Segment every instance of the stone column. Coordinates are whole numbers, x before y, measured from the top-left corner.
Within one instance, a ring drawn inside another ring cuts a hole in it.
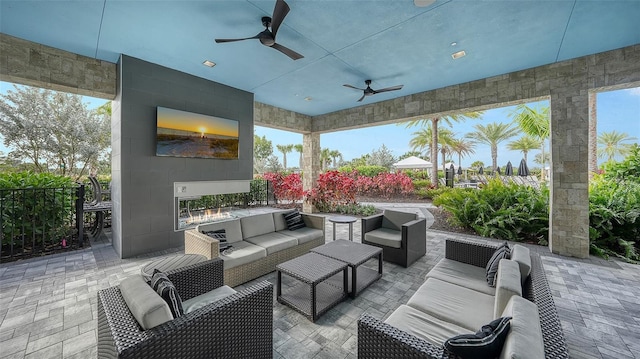
[[[321,150],[320,141],[320,133],[307,133],[303,135],[303,190],[308,191],[315,187],[317,179],[320,173],[320,154]],[[310,213],[316,212],[316,210],[312,204],[305,201],[303,204],[303,212]]]
[[[551,139],[551,181],[549,231],[549,247],[552,252],[561,255],[585,258],[589,257],[589,201],[588,197],[589,119],[589,99],[587,85],[586,64],[580,61],[551,65],[551,71],[557,74],[550,77]]]

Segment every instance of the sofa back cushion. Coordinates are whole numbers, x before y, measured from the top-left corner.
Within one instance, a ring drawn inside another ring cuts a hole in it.
[[[240,219],[241,227],[244,238],[248,238],[272,232],[275,232],[275,226],[273,216],[271,213],[264,213],[266,214],[261,214],[244,217]]]
[[[502,315],[511,317],[509,334],[508,334],[499,359],[532,358],[544,358],[545,356],[543,337],[540,325],[537,305],[521,297],[515,296],[510,299]]]
[[[503,312],[507,304],[512,296],[522,296],[522,287],[520,277],[520,271],[517,263],[514,261],[506,259],[501,259],[499,263],[497,277],[495,298],[494,311],[494,318],[499,318]]]
[[[130,311],[143,330],[150,329],[173,319],[169,306],[147,283],[140,275],[134,275],[123,280],[119,286],[121,294]]]
[[[284,214],[288,213],[290,211],[276,211],[278,212],[273,212],[273,217],[275,229],[277,231],[287,230],[288,228],[286,222],[284,218]]]
[[[531,271],[531,261],[530,252],[528,248],[518,244],[515,244],[511,250],[510,258],[518,264],[520,269],[521,279],[523,285]]]
[[[396,230],[401,230],[403,224],[417,219],[417,214],[384,209],[383,213],[382,226],[384,228]]]
[[[241,228],[240,219],[232,219],[230,220],[217,222],[199,225],[196,229],[201,233],[210,231],[214,231],[218,230],[223,229],[225,230],[226,238],[228,243],[232,243],[242,241],[243,235]]]

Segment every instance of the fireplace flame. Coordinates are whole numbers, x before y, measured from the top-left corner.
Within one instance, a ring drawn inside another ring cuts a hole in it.
[[[202,223],[213,222],[231,218],[231,214],[228,212],[222,212],[221,208],[216,209],[218,210],[212,209],[208,209],[196,215],[189,213],[189,217],[185,221],[185,225],[196,225]]]

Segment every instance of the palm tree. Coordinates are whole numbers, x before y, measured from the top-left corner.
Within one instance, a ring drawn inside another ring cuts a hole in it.
[[[451,148],[452,152],[458,154],[458,166],[461,167],[461,158],[471,154],[475,153],[474,146],[475,148],[475,143],[468,141],[463,138],[455,138],[451,143]]]
[[[545,140],[550,136],[550,126],[549,107],[547,106],[537,110],[530,107],[525,104],[519,104],[509,115],[524,133],[540,140],[541,142],[541,158],[545,159]],[[544,175],[545,171],[541,171],[541,180],[544,181]]]
[[[529,135],[525,135],[520,138],[516,140],[512,141],[507,144],[508,149],[514,151],[519,151],[523,153],[524,159],[527,163],[527,156],[529,151],[535,149],[539,148],[541,144],[540,140]]]
[[[293,148],[295,151],[299,153],[299,168],[302,169],[303,167],[303,145],[301,144],[295,144]]]
[[[423,128],[416,132],[412,133],[413,137],[410,139],[409,144],[413,150],[422,150],[426,148],[430,150],[432,141],[431,128],[427,127],[428,128]]]
[[[333,162],[333,167],[334,169],[337,168],[337,163],[336,159],[338,158],[342,159],[342,154],[337,150],[332,150],[329,152],[329,156],[332,158]]]
[[[276,145],[276,147],[279,151],[283,153],[283,165],[285,172],[287,168],[287,156],[286,158],[287,153],[292,152],[294,147],[294,145],[293,144],[281,145],[280,144]]]
[[[453,153],[452,147],[454,139],[455,134],[447,129],[443,129],[439,131],[438,137],[438,141],[440,145],[440,152],[442,156],[442,168],[444,173],[446,171],[445,164],[447,163],[446,159],[446,155]]]
[[[420,150],[426,148],[432,149],[432,132],[430,126],[429,128],[425,128],[413,133],[414,137],[409,141],[409,145],[414,149]],[[445,159],[447,154],[452,152],[451,147],[453,140],[454,133],[447,129],[441,129],[438,134],[438,141],[440,144],[440,148],[436,148],[436,155],[439,151],[442,155],[443,163],[443,168],[444,170]],[[434,166],[438,166],[435,163]]]
[[[441,120],[451,126],[452,122],[457,122],[469,119],[474,119],[481,118],[483,111],[478,111],[476,112],[471,112],[463,114],[452,115],[427,119],[412,120],[406,123],[406,128],[417,126],[424,126],[426,127],[429,122],[431,125],[431,133],[432,137],[431,142],[434,146],[430,146],[430,158],[433,164],[431,172],[432,185],[438,187],[438,170],[437,165],[438,145],[438,124]]]
[[[620,133],[614,130],[610,132],[602,132],[598,137],[598,141],[597,141],[599,145],[597,153],[599,158],[603,158],[606,157],[608,161],[612,160],[615,156],[619,155],[623,156],[627,154],[629,150],[630,144],[626,144],[621,142],[631,141],[638,140],[634,137],[630,137],[625,133]]]
[[[323,148],[320,153],[321,165],[322,171],[325,171],[328,164],[330,163],[331,159],[330,153],[331,151],[327,148]]]
[[[518,133],[518,129],[509,124],[503,123],[490,123],[486,125],[478,124],[473,127],[477,130],[466,135],[466,137],[477,142],[489,145],[491,149],[492,166],[493,170],[498,168],[497,161],[497,148],[499,143],[512,137]]]

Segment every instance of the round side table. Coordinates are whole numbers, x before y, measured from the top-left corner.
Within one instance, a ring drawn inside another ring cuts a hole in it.
[[[357,217],[345,216],[340,215],[338,216],[331,216],[327,218],[328,220],[329,221],[333,223],[333,240],[337,239],[336,238],[336,224],[340,223],[341,224],[348,224],[349,226],[349,240],[353,242],[353,223],[357,221]]]

